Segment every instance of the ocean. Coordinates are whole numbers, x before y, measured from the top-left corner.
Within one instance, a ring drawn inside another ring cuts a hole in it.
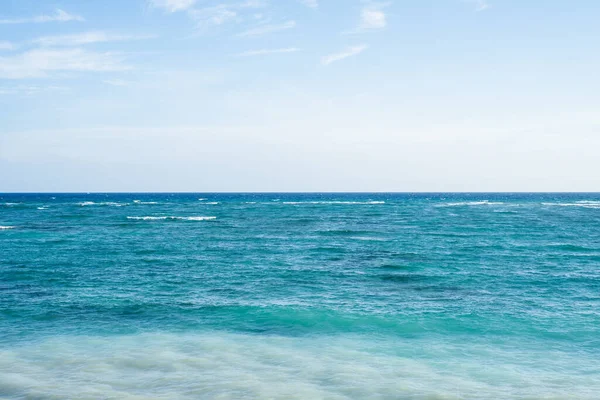
[[[600,194],[278,194],[0,194],[0,399],[600,399]]]

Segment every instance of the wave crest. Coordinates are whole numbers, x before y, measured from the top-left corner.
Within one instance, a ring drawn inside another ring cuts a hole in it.
[[[152,221],[165,220],[174,220],[197,221],[202,221],[215,220],[218,218],[213,216],[192,216],[188,217],[172,216],[128,216],[127,219],[132,220]]]

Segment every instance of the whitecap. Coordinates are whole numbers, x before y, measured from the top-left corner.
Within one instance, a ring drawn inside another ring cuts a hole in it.
[[[374,241],[383,242],[388,241],[387,239],[379,237],[373,237],[359,236],[355,236],[353,237],[349,237],[352,239],[362,241]]]
[[[92,201],[84,201],[86,202],[82,202],[78,203],[78,205],[83,206],[95,206],[93,205],[102,206],[110,206],[121,207],[126,205],[128,205],[123,203],[109,202],[101,202],[97,203]]]
[[[0,230],[6,230],[13,229],[16,227],[12,226],[0,226]]]
[[[38,210],[46,210],[49,208],[47,207],[43,206],[41,207],[37,207]]]
[[[542,205],[547,206],[572,207],[578,207],[592,209],[600,209],[600,202],[588,201],[579,201],[581,202],[567,203],[542,203]]]
[[[469,206],[488,205],[502,205],[505,203],[501,202],[492,202],[488,200],[483,200],[481,201],[457,202],[438,205],[438,207],[444,207],[465,206]]]
[[[283,204],[290,205],[301,205],[305,204],[318,205],[376,205],[385,204],[385,201],[302,201],[298,202],[283,202]]]
[[[163,220],[174,220],[197,221],[201,221],[216,220],[218,217],[210,216],[192,216],[188,217],[170,216],[128,216],[127,219],[132,220],[154,221]]]

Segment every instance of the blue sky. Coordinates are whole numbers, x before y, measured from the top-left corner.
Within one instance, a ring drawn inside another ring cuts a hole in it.
[[[383,1],[341,0],[124,0],[82,1],[1,0],[0,5],[0,191],[600,191],[600,143],[600,2],[590,0],[403,0]]]

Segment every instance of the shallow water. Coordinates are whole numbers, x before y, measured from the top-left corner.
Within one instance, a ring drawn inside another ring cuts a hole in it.
[[[53,194],[33,195],[3,194],[0,203],[0,398],[229,399],[249,398],[348,399],[566,398],[595,399],[600,391],[600,203],[599,194],[170,194]]]

